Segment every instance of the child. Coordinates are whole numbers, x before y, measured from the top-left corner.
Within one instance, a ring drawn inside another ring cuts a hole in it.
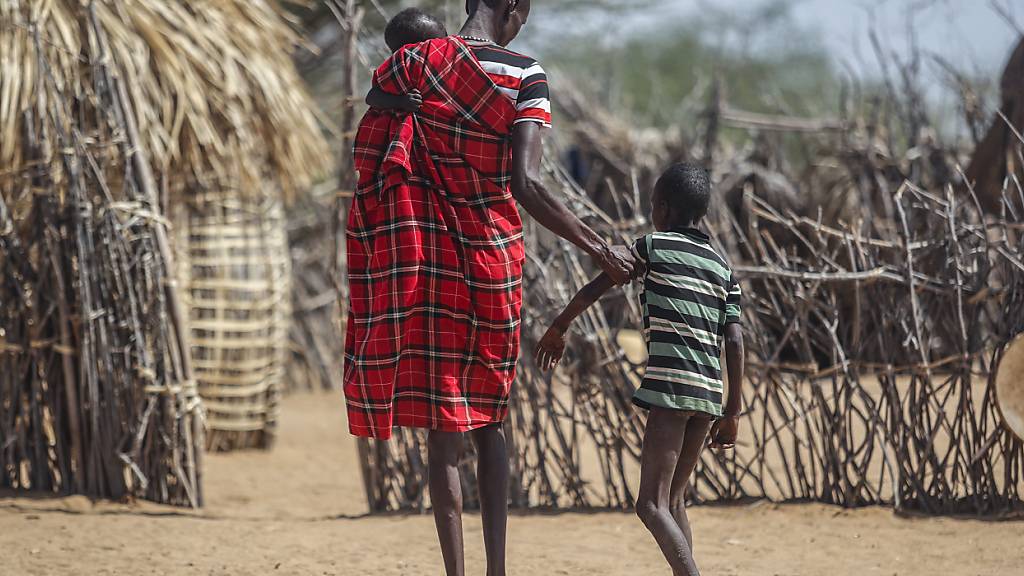
[[[443,23],[427,13],[417,8],[409,8],[400,12],[389,21],[385,29],[385,41],[391,52],[396,52],[406,45],[420,43],[429,40],[449,36]],[[407,112],[417,112],[422,105],[422,94],[415,89],[404,95],[392,95],[374,86],[368,94],[366,100],[367,105],[380,109],[401,110]]]
[[[405,45],[416,44],[429,40],[449,36],[444,24],[431,15],[417,8],[408,8],[400,12],[390,20],[385,29],[385,41],[388,47],[392,52],[396,52]]]
[[[709,237],[696,228],[708,210],[711,186],[706,171],[698,166],[677,163],[659,178],[652,197],[652,220],[656,231],[635,241],[633,253],[644,265],[644,289],[641,296],[649,358],[644,380],[632,399],[636,405],[650,411],[642,449],[640,488],[635,511],[656,540],[676,575],[698,575],[692,554],[692,536],[684,505],[686,488],[710,429],[713,448],[732,449],[737,435],[743,373],[743,338],[740,323],[740,289],[726,261],[710,246]],[[536,361],[545,370],[551,369],[563,356],[566,332],[572,321],[614,285],[603,273],[579,292],[551,326],[536,347]],[[729,379],[727,403],[723,411],[720,348],[724,340]]]

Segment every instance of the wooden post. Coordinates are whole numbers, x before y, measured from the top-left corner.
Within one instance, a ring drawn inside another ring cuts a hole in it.
[[[713,169],[714,163],[714,150],[717,145],[722,108],[723,98],[721,77],[716,74],[712,84],[709,107],[705,114],[707,123],[705,136],[704,147],[703,165],[710,173]]]
[[[341,94],[343,100],[340,124],[341,134],[341,149],[339,161],[339,177],[336,199],[335,244],[335,280],[338,293],[341,298],[340,308],[342,321],[347,317],[347,284],[345,280],[346,262],[344,248],[349,205],[354,194],[357,178],[354,167],[352,147],[354,142],[356,119],[356,87],[358,83],[358,35],[365,12],[363,8],[356,5],[356,0],[347,0],[339,7],[341,12],[335,12],[342,30],[341,54],[342,58],[342,71]]]
[[[339,300],[339,316],[341,323],[341,334],[346,330],[348,289],[346,278],[345,235],[350,203],[354,195],[357,179],[353,162],[353,147],[356,125],[356,88],[358,81],[358,34],[366,11],[353,0],[336,0],[336,9],[332,9],[342,29],[341,55],[342,59],[342,72],[341,95],[343,99],[340,126],[342,136],[334,229],[335,246],[334,279]],[[358,438],[357,445],[362,477],[369,510],[375,511],[377,504],[374,494],[375,479],[374,475],[375,467],[371,462],[372,448],[368,439]]]

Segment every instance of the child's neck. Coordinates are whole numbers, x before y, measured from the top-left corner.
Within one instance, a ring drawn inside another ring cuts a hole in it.
[[[695,221],[671,223],[668,227],[669,230],[690,229],[698,229],[700,220]]]

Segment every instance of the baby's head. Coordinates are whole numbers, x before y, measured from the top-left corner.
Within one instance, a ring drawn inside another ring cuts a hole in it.
[[[669,167],[658,180],[652,198],[652,220],[656,229],[662,231],[678,227],[687,227],[696,225],[708,212],[710,201],[711,186],[708,172],[698,164],[680,163]]]
[[[400,12],[390,20],[385,29],[385,41],[391,52],[396,52],[407,44],[416,44],[432,39],[445,37],[448,35],[444,24],[429,14],[417,8],[409,8]]]

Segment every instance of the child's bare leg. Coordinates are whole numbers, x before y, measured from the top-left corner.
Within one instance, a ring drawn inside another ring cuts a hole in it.
[[[447,576],[464,576],[464,555],[462,521],[462,493],[458,465],[463,440],[461,434],[430,430],[428,437],[428,483],[435,522]]]
[[[478,452],[477,478],[481,504],[481,510],[487,565],[486,576],[505,576],[505,549],[506,539],[509,469],[509,463],[504,433],[501,423],[476,430],[471,433]]]
[[[686,426],[681,455],[674,473],[670,497],[670,505],[674,519],[684,534],[692,555],[693,549],[692,533],[688,520],[685,504],[686,495],[694,469],[699,461],[710,428],[713,421],[710,417],[706,418],[695,415],[689,418]]]
[[[672,514],[670,506],[670,495],[672,480],[681,454],[686,426],[690,413],[657,408],[653,408],[650,413],[644,437],[641,460],[641,479],[636,508],[636,513],[654,537],[676,576],[699,576],[687,540]]]

